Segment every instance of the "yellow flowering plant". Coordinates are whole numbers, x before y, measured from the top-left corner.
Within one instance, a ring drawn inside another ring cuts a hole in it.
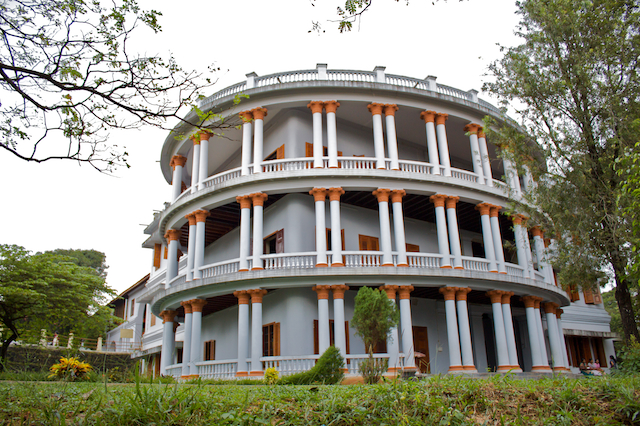
[[[64,358],[66,357],[60,357],[60,363],[52,365],[50,369],[51,374],[47,377],[51,378],[56,377],[60,379],[77,380],[82,380],[88,378],[88,374],[92,369],[90,364],[80,361],[74,357]]]

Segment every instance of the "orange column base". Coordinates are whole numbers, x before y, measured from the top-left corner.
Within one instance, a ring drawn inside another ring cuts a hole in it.
[[[332,262],[331,267],[343,267],[345,266],[344,263],[333,263]]]
[[[315,265],[315,267],[320,268],[324,267],[328,267],[328,264],[326,263],[319,263]]]
[[[464,371],[464,367],[460,365],[461,366],[450,366],[448,371],[450,372],[455,371]]]
[[[236,377],[247,377],[249,376],[248,372],[244,371],[238,371],[240,372],[236,372]]]
[[[251,269],[251,271],[262,270],[264,270],[264,268],[262,267],[255,267]]]
[[[247,375],[250,377],[262,377],[264,376],[264,372],[262,371],[252,371]]]

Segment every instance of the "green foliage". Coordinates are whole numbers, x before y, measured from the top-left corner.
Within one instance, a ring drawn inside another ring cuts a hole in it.
[[[625,337],[639,336],[629,292],[630,282],[628,273],[636,258],[633,252],[631,220],[625,214],[632,200],[624,189],[625,176],[619,173],[618,162],[639,141],[635,122],[640,115],[640,79],[637,69],[637,59],[640,55],[640,11],[636,2],[628,0],[525,0],[517,3],[521,19],[517,33],[524,40],[521,45],[503,49],[504,57],[490,66],[493,81],[484,87],[515,108],[520,119],[517,127],[510,124],[488,134],[488,139],[501,146],[503,156],[515,160],[521,174],[530,172],[537,183],[512,209],[530,215],[532,224],[539,225],[556,240],[554,255],[550,260],[559,272],[560,283],[566,288],[570,286],[589,288],[606,285],[612,272]],[[487,120],[485,127],[495,129],[497,123]]]
[[[267,385],[271,385],[275,384],[278,380],[279,378],[279,374],[278,372],[275,368],[271,367],[265,370],[264,375],[264,381]]]
[[[620,348],[618,352],[617,367],[620,372],[628,374],[640,374],[640,343],[633,336],[624,346]]]
[[[62,357],[59,363],[51,366],[50,370],[51,374],[48,376],[51,378],[55,377],[61,380],[66,380],[70,381],[83,380],[88,377],[88,375],[92,368],[89,364],[78,360],[77,358],[72,357],[68,358]]]
[[[363,378],[366,384],[375,384],[379,382],[383,374],[387,371],[388,367],[388,359],[380,358],[374,358],[370,352],[370,356],[360,364],[359,371]]]
[[[362,338],[367,351],[389,338],[390,330],[399,323],[399,313],[394,302],[389,300],[385,292],[369,288],[365,286],[360,288],[356,296],[355,302],[354,314],[350,325],[356,329],[356,334]]]
[[[283,377],[278,381],[278,384],[285,384],[306,385],[315,383],[320,384],[337,384],[341,382],[344,376],[342,369],[344,368],[344,360],[339,351],[335,346],[330,346],[320,357],[314,367],[305,372]]]

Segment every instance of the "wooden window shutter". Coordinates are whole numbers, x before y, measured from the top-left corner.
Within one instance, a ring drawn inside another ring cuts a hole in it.
[[[359,249],[363,251],[379,251],[379,239],[376,237],[367,236],[363,235],[359,235]]]
[[[285,157],[285,146],[284,144],[276,149],[276,159],[284,159]]]
[[[409,252],[414,252],[418,253],[419,251],[419,245],[406,243],[406,251]]]
[[[181,183],[181,192],[184,192],[187,188],[187,186],[183,180]]]
[[[589,289],[583,289],[584,300],[586,304],[594,304],[594,296],[593,292]]]
[[[274,347],[275,351],[274,352],[275,356],[279,356],[281,355],[280,348],[280,323],[278,322],[274,324]]]
[[[156,268],[160,268],[161,258],[161,244],[155,244],[154,247],[154,267]]]
[[[305,157],[313,157],[313,144],[311,143],[305,142]]]
[[[211,341],[206,341],[204,345],[204,361],[210,361],[215,360],[215,353],[216,341],[214,340],[209,340]]]
[[[284,229],[283,229],[276,231],[276,253],[284,253]]]
[[[150,327],[151,327],[155,326],[156,322],[156,317],[155,315],[151,313],[150,316]]]
[[[579,293],[576,288],[575,286],[570,286],[569,289],[570,301],[573,302],[578,301],[580,298]]]
[[[168,255],[168,248],[169,247],[165,246],[164,251],[164,256],[163,256],[165,260],[167,259]]]
[[[319,354],[319,344],[318,325],[318,320],[313,320],[313,328],[314,348],[314,354]]]
[[[602,304],[603,302],[600,290],[598,287],[595,292],[593,294],[594,300],[594,304]]]
[[[350,354],[350,347],[349,328],[349,322],[347,321],[345,321],[345,330],[346,348],[346,354]]]

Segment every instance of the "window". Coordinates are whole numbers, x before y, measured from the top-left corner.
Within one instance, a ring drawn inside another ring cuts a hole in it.
[[[280,323],[274,323],[263,325],[263,356],[280,356]]]
[[[176,363],[178,364],[182,364],[183,362],[183,348],[176,348]]]
[[[285,145],[282,145],[266,157],[265,156],[264,161],[268,161],[272,160],[283,159],[285,158]]]
[[[485,258],[485,252],[483,244],[479,242],[473,241],[471,242],[472,252],[472,256],[474,257]]]
[[[156,322],[156,316],[152,313],[150,313],[150,327],[151,327],[155,326]]]
[[[135,311],[135,299],[131,299],[130,304],[130,317],[134,315]]]
[[[264,238],[263,242],[263,246],[264,254],[284,253],[284,230],[282,229],[275,232]]]
[[[314,334],[314,354],[319,354],[319,347],[318,324],[319,326],[318,320],[313,320]],[[350,354],[349,335],[349,325],[348,321],[345,321],[345,326],[346,354]],[[335,335],[334,320],[330,320],[330,345],[335,345]]]
[[[419,245],[406,243],[406,252],[414,253],[418,253],[420,252]]]
[[[594,295],[592,291],[592,290],[587,289],[583,289],[584,300],[586,304],[594,304]]]
[[[579,292],[577,290],[575,286],[570,286],[568,290],[570,297],[570,301],[573,302],[580,300]],[[554,278],[555,276],[555,270],[554,272]]]
[[[160,268],[161,258],[161,244],[154,244],[154,262],[153,266],[156,268]]]
[[[331,239],[331,229],[327,227],[326,232],[326,238],[327,242],[326,246],[328,251],[332,250]],[[344,229],[342,229],[341,232],[342,250],[345,250],[345,236]]]
[[[168,248],[166,245],[164,248],[164,259],[166,260],[168,256]]]
[[[209,340],[211,341],[206,341],[204,344],[204,361],[210,361],[215,360],[215,352],[216,344],[215,340]]]
[[[376,237],[367,236],[363,235],[359,235],[359,250],[364,251],[379,251],[379,239]]]
[[[305,145],[305,157],[313,157],[313,144],[311,143],[306,142]],[[325,146],[323,146],[323,157],[327,157],[328,155],[328,148]],[[339,158],[343,155],[342,151],[337,151]]]

